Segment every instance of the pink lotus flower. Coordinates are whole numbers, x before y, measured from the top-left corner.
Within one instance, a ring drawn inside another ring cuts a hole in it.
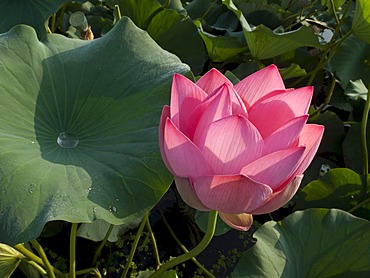
[[[317,150],[325,127],[307,123],[308,111],[313,92],[313,87],[305,87],[297,89],[286,89],[276,66],[271,65],[245,78],[234,86],[228,79],[215,69],[209,71],[195,83],[180,75],[175,74],[173,80],[170,106],[163,106],[159,130],[159,142],[163,160],[174,176],[178,191],[188,205],[202,211],[217,210],[220,216],[227,224],[236,229],[243,230],[249,229],[253,221],[252,215],[269,213],[283,206],[292,198],[298,189],[304,172],[312,160]]]

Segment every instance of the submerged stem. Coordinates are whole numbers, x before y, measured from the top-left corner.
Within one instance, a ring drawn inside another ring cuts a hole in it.
[[[205,235],[201,241],[198,245],[188,252],[177,257],[171,260],[166,263],[160,268],[154,274],[149,277],[151,278],[156,278],[160,277],[162,273],[163,273],[167,270],[192,258],[196,256],[202,252],[208,245],[213,237],[215,231],[217,219],[217,211],[211,211],[210,213],[209,211],[207,230]]]
[[[37,241],[38,240],[32,240],[31,243],[33,247],[37,251],[41,258],[45,266],[47,274],[52,278],[55,278],[54,270],[53,269],[45,253],[45,252],[41,246]]]
[[[143,219],[140,225],[138,230],[131,248],[130,253],[128,258],[123,272],[121,276],[121,278],[125,278],[127,274],[133,259],[135,252],[137,248],[138,243],[142,233],[148,217],[148,213],[146,214],[145,214]]]
[[[159,254],[155,238],[150,224],[149,217],[147,217],[146,225],[146,229],[147,229],[151,239],[153,247],[153,250],[157,266],[158,269],[161,265]]]
[[[365,195],[367,191],[368,186],[367,181],[367,177],[369,169],[368,152],[368,150],[366,136],[367,125],[368,117],[370,109],[370,85],[368,89],[367,99],[365,105],[361,126],[361,141],[363,156],[363,187],[362,194]]]
[[[70,262],[69,266],[70,276],[68,277],[75,278],[76,276],[76,239],[77,229],[78,223],[72,223],[71,231],[70,236]]]
[[[96,263],[101,253],[101,252],[105,245],[115,225],[111,224],[108,229],[103,240],[99,246],[94,256],[92,264],[94,266]]]
[[[176,235],[167,221],[164,215],[161,212],[161,216],[162,218],[164,223],[168,229],[171,235],[174,239],[179,245],[182,250],[186,253],[190,252],[188,250],[181,242],[177,237]],[[215,278],[215,276],[210,272],[194,257],[190,259],[197,265],[197,267],[200,269],[209,277],[211,278]]]

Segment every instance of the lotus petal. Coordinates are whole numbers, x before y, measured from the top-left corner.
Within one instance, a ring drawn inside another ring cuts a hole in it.
[[[172,122],[168,117],[164,129],[164,143],[163,147],[166,159],[171,166],[174,175],[182,177],[195,177],[203,175],[207,175],[212,174],[212,170],[207,161],[196,145],[192,142],[182,133],[177,128]]]
[[[178,74],[174,74],[172,85],[171,94],[170,112],[171,118],[174,124],[181,130],[186,123],[190,114],[196,106],[197,106],[208,96],[205,92],[191,81],[185,77]]]
[[[224,222],[228,225],[233,228],[241,231],[245,231],[249,230],[253,223],[253,218],[252,214],[245,213],[237,214],[229,214],[221,212],[219,212],[219,215]]]
[[[288,123],[281,127],[266,138],[265,139],[265,152],[266,154],[274,152],[280,150],[295,147],[298,145],[298,140],[301,132],[305,125],[309,115],[305,115],[291,119]]]
[[[272,91],[277,90],[284,90],[285,88],[283,81],[277,68],[275,65],[270,65],[248,76],[235,85],[235,89],[243,100],[247,108],[247,109],[251,106],[258,100]]]
[[[260,158],[254,161],[246,166],[241,170],[241,174],[249,177],[256,181],[266,184],[271,187],[274,191],[281,186],[284,182],[288,180],[296,170],[300,164],[305,148],[303,147],[293,149],[281,150],[267,155]]]
[[[293,118],[307,114],[312,96],[313,88],[311,87],[304,87],[294,90],[288,90],[284,93],[278,94],[266,99],[259,101],[248,110],[249,114],[249,119],[259,130],[263,138],[267,138],[271,134],[287,123]]]
[[[208,127],[211,123],[228,116],[232,115],[232,107],[231,96],[232,92],[230,92],[231,87],[224,84],[217,90],[199,105],[192,112],[188,119],[188,130],[182,130],[190,139],[194,139],[193,138],[196,128],[204,129]]]
[[[228,79],[216,69],[214,68],[213,68],[203,75],[196,83],[199,87],[203,89],[207,94],[211,94],[211,93],[222,85],[227,84],[232,87],[233,85],[229,79]]]
[[[301,133],[299,141],[299,145],[305,147],[305,151],[303,154],[303,160],[302,160],[300,165],[296,171],[296,174],[302,174],[307,168],[311,162],[315,155],[317,151],[323,135],[324,131],[324,126],[313,124],[307,124],[303,129],[302,133]]]
[[[264,184],[255,181],[247,177],[240,175],[228,175],[220,176],[206,176],[195,178],[193,180],[194,189],[199,199],[208,208],[230,214],[238,214],[252,211],[261,206],[272,193],[272,189]]]
[[[298,175],[293,178],[291,182],[286,185],[283,190],[273,193],[266,201],[263,205],[256,209],[251,212],[251,213],[256,215],[269,213],[274,211],[278,209],[283,206],[291,200],[297,191],[303,178],[303,175]]]
[[[198,210],[203,211],[208,211],[211,210],[202,204],[202,203],[197,196],[189,179],[190,178],[175,177],[175,183],[178,191],[181,197],[186,204]]]
[[[232,115],[213,123],[207,127],[202,128],[198,128],[193,141],[199,148],[216,173],[220,175],[227,174],[239,174],[241,169],[250,162],[258,158],[262,155],[264,147],[263,141],[257,129],[245,118],[239,115]]]

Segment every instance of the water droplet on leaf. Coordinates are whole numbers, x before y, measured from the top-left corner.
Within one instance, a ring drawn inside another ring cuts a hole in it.
[[[74,148],[78,146],[79,142],[79,141],[78,137],[70,133],[69,133],[64,132],[60,133],[57,139],[57,142],[60,147],[65,148]]]

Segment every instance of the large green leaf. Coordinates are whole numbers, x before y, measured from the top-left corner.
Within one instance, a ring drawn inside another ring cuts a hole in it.
[[[12,27],[18,24],[26,24],[34,27],[37,33],[41,37],[46,34],[46,24],[47,20],[52,14],[56,12],[63,3],[68,2],[68,0],[26,0],[28,1],[20,0],[2,0],[0,4],[0,33],[6,32]]]
[[[340,84],[344,90],[346,88],[350,80],[356,81],[354,80],[362,79],[362,80],[366,87],[370,84],[370,45],[365,43],[354,36],[351,35],[341,44],[333,57],[330,62],[331,67],[331,71],[335,73],[340,80]]]
[[[250,249],[246,253],[240,260],[233,273],[232,277],[313,277],[369,277],[370,269],[370,254],[369,250],[370,238],[370,223],[363,219],[355,217],[343,211],[334,209],[312,209],[296,212],[279,222],[269,221],[259,228],[254,235],[257,239],[256,245]]]
[[[349,210],[363,201],[364,197],[362,193],[363,189],[363,181],[361,175],[360,175],[349,169],[345,168],[337,168],[329,171],[319,180],[314,180],[297,193],[295,210],[300,210],[308,208],[336,208],[344,210]],[[370,204],[361,207],[354,212],[357,216],[366,218],[370,221]],[[370,184],[370,175],[367,180]]]
[[[165,168],[160,157],[157,136],[158,122],[162,107],[169,99],[170,81],[174,72],[186,73],[190,69],[173,55],[161,49],[146,33],[139,29],[128,18],[124,18],[104,37],[90,42],[70,39],[57,35],[47,35],[43,41],[39,42],[33,29],[27,26],[19,26],[0,36],[0,144],[0,241],[12,244],[37,237],[45,223],[52,220],[64,220],[72,222],[91,222],[98,218],[113,224],[122,224],[136,219],[152,208],[168,188],[172,178]]]
[[[352,28],[355,35],[357,37],[361,40],[369,44],[370,42],[370,0],[357,0],[356,3],[356,8],[355,15],[353,20],[353,24]]]

